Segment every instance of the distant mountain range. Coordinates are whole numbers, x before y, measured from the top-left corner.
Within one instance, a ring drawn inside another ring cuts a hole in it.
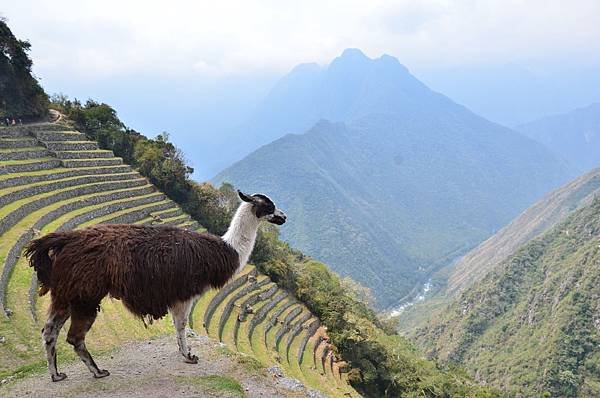
[[[587,203],[573,213],[563,222],[518,249],[511,245],[510,250],[513,254],[496,264],[485,277],[452,300],[451,304],[428,318],[424,327],[413,333],[416,340],[429,354],[444,362],[460,362],[479,380],[521,396],[582,397],[600,397],[600,196],[598,192],[599,169],[595,172],[563,188],[536,205],[524,214],[537,215],[540,219],[521,217],[488,242],[509,242],[506,236],[508,231],[516,233],[516,239],[521,241],[523,236],[531,237],[546,222],[557,221],[557,215],[572,207]],[[474,252],[482,262],[478,265],[484,267],[486,259],[495,261],[492,245],[484,245]],[[546,203],[548,207],[547,212],[540,208]]]
[[[424,281],[434,272],[496,231],[543,194],[574,176],[574,170],[542,145],[509,129],[485,120],[440,94],[431,91],[390,55],[371,60],[357,50],[347,50],[325,69],[311,64],[298,66],[279,83],[254,117],[255,124],[239,142],[265,143],[290,131],[302,131],[324,117],[304,134],[288,134],[256,150],[215,177],[214,183],[228,181],[245,190],[268,192],[289,212],[290,221],[282,230],[283,236],[302,251],[328,263],[339,273],[350,276],[372,289],[381,308],[395,304],[410,294],[415,285]]]
[[[549,116],[541,119],[517,126],[518,131],[542,143],[583,172],[600,166],[600,103],[596,103],[587,107],[578,109],[564,114]]]

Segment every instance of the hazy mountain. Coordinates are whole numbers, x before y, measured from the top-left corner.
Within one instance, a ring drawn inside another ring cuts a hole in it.
[[[531,122],[517,126],[517,130],[542,143],[583,172],[594,167],[600,166],[600,103],[596,103],[587,107],[578,109],[564,114],[550,116]]]
[[[289,86],[299,95],[278,93],[282,102],[274,106],[273,115],[282,115],[284,109],[303,109],[305,115],[319,113],[320,106],[334,119],[347,119],[348,123],[320,122],[303,135],[290,134],[262,147],[218,175],[213,182],[228,181],[245,190],[269,192],[289,212],[291,222],[282,229],[283,236],[305,252],[332,265],[336,271],[352,277],[373,289],[382,307],[396,303],[433,272],[484,239],[509,221],[537,198],[572,175],[568,167],[541,145],[515,132],[479,117],[446,97],[430,90],[415,78],[394,58],[387,56],[372,60],[352,49],[333,62],[324,73],[326,80],[296,79],[303,70],[310,75],[319,70],[309,65],[293,71]],[[310,118],[297,116],[295,122],[298,127]]]
[[[600,68],[596,65],[571,65],[566,62],[546,62],[541,65],[526,67],[515,63],[503,64],[490,64],[448,67],[440,66],[427,67],[417,70],[415,74],[431,88],[444,94],[478,114],[488,119],[510,127],[553,114],[566,112],[593,102],[600,101]]]
[[[445,310],[430,319],[426,327],[417,332],[417,340],[430,354],[444,361],[460,362],[480,380],[510,391],[518,392],[520,396],[539,396],[546,391],[553,397],[600,397],[600,266],[600,196],[596,196],[591,204],[578,210],[564,222],[521,248],[499,265],[481,281],[464,292]]]

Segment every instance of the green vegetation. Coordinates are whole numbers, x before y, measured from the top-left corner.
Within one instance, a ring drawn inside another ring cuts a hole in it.
[[[243,397],[245,396],[243,388],[239,382],[231,377],[215,375],[209,375],[205,376],[180,376],[176,378],[179,382],[191,383],[202,388],[204,392],[215,394],[225,394],[228,396]]]
[[[0,121],[4,121],[5,117],[29,119],[43,117],[47,113],[48,103],[48,97],[31,73],[32,62],[27,54],[31,47],[29,42],[17,39],[13,34],[4,19],[0,18]]]
[[[416,339],[430,354],[450,363],[463,363],[471,373],[493,385],[526,396],[549,394],[553,397],[600,397],[600,333],[598,316],[600,309],[600,195],[591,204],[577,211],[564,222],[555,227],[549,232],[527,244],[503,262],[477,285],[466,290],[442,313],[427,326],[416,333]]]

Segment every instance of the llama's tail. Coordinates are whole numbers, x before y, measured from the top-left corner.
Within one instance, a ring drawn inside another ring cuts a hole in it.
[[[63,233],[51,233],[43,237],[31,241],[25,249],[25,254],[29,259],[30,266],[34,268],[38,279],[41,285],[39,295],[41,296],[47,293],[51,288],[51,279],[53,259],[72,238],[69,234]]]

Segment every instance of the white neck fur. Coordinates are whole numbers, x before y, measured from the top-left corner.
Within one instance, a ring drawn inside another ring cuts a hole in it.
[[[221,238],[235,249],[239,256],[240,264],[237,273],[246,265],[252,252],[255,243],[260,220],[255,215],[252,211],[252,203],[243,202],[238,208],[233,218],[227,231]]]

